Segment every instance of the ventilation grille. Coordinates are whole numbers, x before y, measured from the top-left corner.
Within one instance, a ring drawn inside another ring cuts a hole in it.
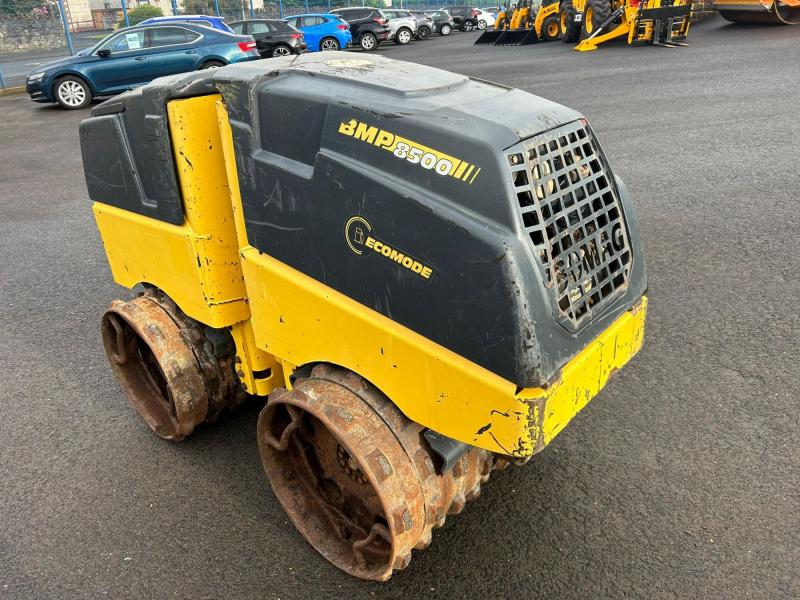
[[[559,320],[570,329],[576,330],[586,324],[627,288],[630,274],[631,253],[627,230],[623,219],[617,191],[612,181],[612,175],[586,122],[579,120],[526,141],[513,148],[507,156],[522,222],[542,271],[546,287],[551,291]]]

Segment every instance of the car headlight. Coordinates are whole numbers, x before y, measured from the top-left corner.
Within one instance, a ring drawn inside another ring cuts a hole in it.
[[[27,76],[27,80],[31,82],[38,81],[42,79],[44,75],[44,72],[39,72],[37,73],[30,74]]]

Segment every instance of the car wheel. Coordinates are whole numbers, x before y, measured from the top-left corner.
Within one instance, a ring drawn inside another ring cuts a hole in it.
[[[337,51],[340,49],[340,45],[338,41],[334,38],[329,37],[323,39],[320,43],[320,51]]]
[[[480,20],[479,20],[477,24],[477,28],[478,30],[482,30],[486,29],[487,25],[486,21],[482,19]]]
[[[359,43],[362,49],[368,51],[374,50],[377,46],[377,39],[373,34],[369,33],[365,33],[359,38]]]
[[[85,108],[91,102],[92,94],[88,84],[81,78],[74,76],[66,76],[57,80],[54,86],[54,95],[58,103],[64,108],[70,110]]]
[[[430,36],[431,34],[431,30],[426,26],[420,26],[417,32],[417,38],[421,40],[426,38]]]
[[[271,57],[276,57],[289,56],[293,54],[293,53],[290,47],[284,44],[279,44],[274,46],[270,54]]]
[[[413,35],[410,29],[406,28],[401,28],[396,32],[395,42],[400,45],[405,45],[409,43],[412,39]]]
[[[472,22],[470,21],[464,21],[462,25],[462,31],[468,32],[472,31],[474,26]]]
[[[448,24],[443,24],[440,28],[440,33],[441,35],[446,36],[450,35],[450,34],[452,30],[451,26]]]
[[[220,61],[212,60],[211,61],[207,61],[200,66],[199,69],[200,70],[215,68],[219,68],[225,66],[225,63]]]

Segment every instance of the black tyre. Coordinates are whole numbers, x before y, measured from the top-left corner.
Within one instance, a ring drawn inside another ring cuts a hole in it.
[[[753,22],[752,18],[747,16],[749,11],[738,11],[720,10],[719,13],[724,19],[730,21],[730,22],[741,23]]]
[[[405,45],[412,41],[413,37],[412,31],[408,28],[402,26],[396,33],[394,42],[399,45]]]
[[[462,24],[461,29],[462,31],[469,32],[473,30],[474,28],[474,23],[470,20],[464,20]]]
[[[485,20],[481,19],[477,21],[477,29],[480,30],[485,30],[487,26],[487,24]]]
[[[65,76],[57,79],[53,87],[53,95],[56,101],[64,108],[70,110],[74,110],[83,108],[89,105],[92,99],[92,93],[86,81],[76,76]]]
[[[377,38],[371,33],[364,33],[359,39],[359,43],[360,47],[364,50],[369,51],[375,50],[378,46]]]
[[[725,20],[735,23],[750,24],[796,24],[800,23],[800,8],[793,8],[775,3],[771,12],[763,11],[752,11],[720,10],[719,13]]]
[[[800,24],[800,6],[790,6],[789,4],[776,0],[773,5],[772,12],[776,21],[784,24],[795,25]]]
[[[213,68],[217,68],[225,66],[225,63],[215,60],[211,60],[203,63],[199,68],[199,70],[209,69]]]
[[[584,10],[581,34],[582,39],[586,39],[596,32],[605,21],[611,16],[612,10],[610,0],[588,0]]]
[[[418,28],[417,35],[417,39],[422,40],[430,36],[431,35],[431,31],[429,27],[425,26],[421,26]]]
[[[320,51],[336,51],[340,50],[340,45],[337,39],[332,37],[327,37],[320,40],[319,47]]]
[[[548,16],[542,23],[541,30],[541,38],[546,41],[554,41],[560,38],[560,25],[559,16],[555,14]]]
[[[452,27],[448,23],[444,23],[439,29],[439,33],[443,36],[447,36],[450,35],[452,31]]]
[[[289,56],[293,54],[292,50],[288,45],[282,44],[278,44],[273,47],[270,53],[270,57],[276,57]]]
[[[571,0],[563,0],[561,6],[559,18],[560,18],[560,31],[562,41],[566,43],[573,43],[579,41],[581,30],[581,23],[575,23],[575,19],[577,12]]]

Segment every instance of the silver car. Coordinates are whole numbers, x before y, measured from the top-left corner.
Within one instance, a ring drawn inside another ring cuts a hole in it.
[[[417,33],[416,38],[420,40],[427,38],[436,30],[433,18],[430,14],[420,10],[412,10],[411,13],[415,18],[417,22]]]
[[[384,9],[382,11],[388,19],[388,24],[390,28],[390,33],[389,40],[394,40],[396,44],[404,45],[409,43],[417,34],[417,21],[410,11],[398,9]]]

